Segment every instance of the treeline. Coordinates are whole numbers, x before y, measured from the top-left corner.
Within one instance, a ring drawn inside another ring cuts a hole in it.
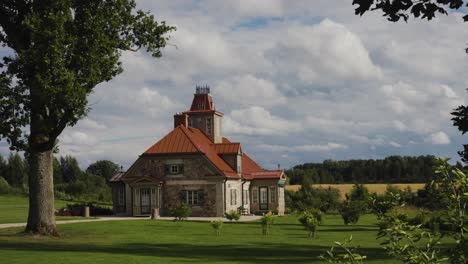
[[[107,182],[110,178],[120,170],[119,165],[107,160],[100,160],[92,164],[84,171],[80,168],[77,159],[71,156],[62,156],[58,158],[54,156],[53,166],[54,188],[55,198],[67,200],[90,201],[110,202],[112,198],[111,195],[111,190]],[[0,155],[0,193],[6,194],[10,193],[15,194],[21,193],[28,194],[28,162],[18,154],[11,153],[6,159]]]
[[[330,160],[326,160],[321,163],[307,163],[293,167],[292,169],[286,171],[290,184],[302,184],[304,178],[308,178],[312,183],[319,184],[359,183],[421,183],[430,181],[434,176],[433,166],[435,165],[435,156],[390,156],[383,159],[353,160],[346,160],[340,161]],[[457,163],[458,168],[463,166],[459,163]]]

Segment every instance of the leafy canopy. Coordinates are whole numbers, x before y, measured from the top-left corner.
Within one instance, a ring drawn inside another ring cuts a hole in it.
[[[140,10],[135,11],[136,4],[134,0],[45,0],[41,1],[23,0],[2,0],[0,7],[0,44],[10,50],[12,54],[3,58],[0,64],[0,126],[0,138],[6,138],[11,149],[24,150],[33,147],[39,150],[52,150],[58,136],[66,126],[72,126],[87,113],[87,96],[97,84],[110,80],[122,71],[122,66],[119,60],[122,51],[136,51],[143,47],[155,57],[161,57],[161,48],[165,46],[168,38],[165,34],[176,29],[162,22],[158,23],[153,16]],[[28,125],[32,133],[25,134]]]
[[[448,10],[457,10],[464,6],[468,6],[468,3],[464,4],[464,0],[390,0],[353,0],[352,4],[358,6],[355,10],[355,14],[361,15],[370,10],[381,10],[388,20],[394,22],[398,21],[402,18],[407,21],[411,13],[414,17],[418,18],[430,20],[438,14],[448,14]],[[465,15],[463,20],[468,21],[468,15]]]

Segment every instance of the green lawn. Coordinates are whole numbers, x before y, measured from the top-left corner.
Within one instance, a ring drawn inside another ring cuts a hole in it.
[[[29,205],[28,204],[28,197],[24,196],[12,195],[0,195],[0,224],[5,223],[23,223],[27,221],[28,209]],[[55,208],[59,209],[63,207],[68,203],[72,203],[70,202],[59,200],[55,200]],[[86,219],[82,217],[58,217],[55,219],[59,220],[80,219]]]
[[[316,238],[308,238],[306,232],[293,216],[278,217],[274,226],[272,235],[265,237],[261,235],[261,229],[258,222],[228,223],[224,225],[221,236],[217,237],[207,222],[182,222],[142,220],[83,223],[60,225],[61,238],[30,237],[19,234],[21,228],[0,229],[0,257],[12,263],[161,263],[320,263],[318,256],[323,253],[336,241],[341,241],[353,234],[353,245],[360,245],[359,252],[368,256],[368,263],[397,263],[385,254],[380,248],[376,236],[375,218],[370,215],[363,216],[358,224],[353,226],[344,226],[340,216],[332,215],[324,218],[325,223],[320,227]]]

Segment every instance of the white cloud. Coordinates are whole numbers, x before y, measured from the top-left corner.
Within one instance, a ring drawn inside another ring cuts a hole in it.
[[[428,136],[424,141],[435,145],[445,145],[450,144],[450,139],[446,133],[441,131],[439,132],[433,133]]]
[[[283,152],[315,152],[313,151],[322,152],[330,151],[335,150],[346,149],[349,147],[346,145],[330,142],[329,143],[322,145],[309,145],[293,146],[271,145],[267,145],[265,144],[256,146],[260,149],[268,151]]]

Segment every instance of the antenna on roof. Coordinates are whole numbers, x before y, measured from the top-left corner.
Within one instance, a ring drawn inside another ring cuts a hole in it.
[[[278,168],[279,171],[281,167],[281,165],[279,164],[277,164]]]
[[[210,87],[207,85],[197,85],[196,88],[196,94],[210,94]]]
[[[120,168],[120,172],[123,172],[123,166],[121,164]]]

